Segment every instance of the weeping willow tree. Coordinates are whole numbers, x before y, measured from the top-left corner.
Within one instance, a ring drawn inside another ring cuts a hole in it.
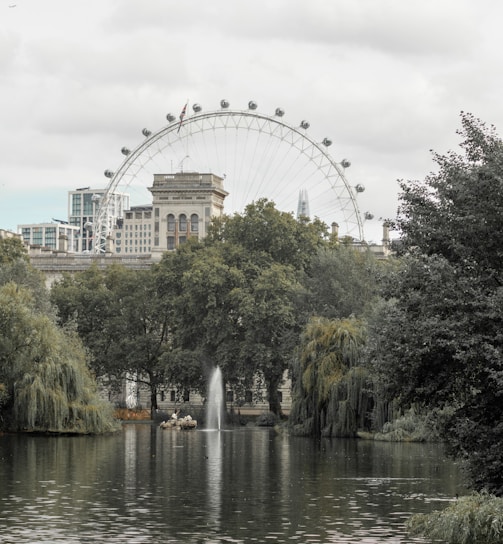
[[[0,391],[0,422],[4,428],[15,431],[67,433],[101,433],[115,430],[117,425],[112,414],[112,407],[99,398],[96,384],[87,367],[85,351],[75,334],[57,327],[51,317],[37,310],[29,291],[11,282],[0,287]]]
[[[354,436],[357,431],[368,424],[367,420],[374,404],[372,393],[372,381],[367,369],[358,366],[364,342],[364,331],[362,321],[353,318],[329,320],[325,318],[315,317],[309,322],[303,335],[299,352],[297,375],[294,390],[294,398],[290,418],[295,433],[316,436]]]

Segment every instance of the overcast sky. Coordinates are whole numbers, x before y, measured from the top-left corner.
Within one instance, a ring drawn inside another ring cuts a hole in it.
[[[380,218],[395,217],[397,205],[398,179],[422,179],[435,168],[429,149],[444,153],[459,146],[460,111],[467,111],[503,131],[503,32],[503,2],[497,0],[253,0],[0,0],[0,228],[16,230],[17,224],[67,219],[67,191],[83,186],[106,187],[105,168],[115,169],[121,162],[120,147],[138,145],[141,127],[162,128],[168,111],[178,115],[187,98],[215,110],[223,97],[234,107],[244,109],[251,98],[257,102],[262,113],[272,113],[280,105],[285,111],[285,121],[298,125],[299,118],[310,120],[309,136],[319,140],[328,135],[334,142],[329,151],[336,161],[346,157],[353,163],[346,173],[352,184],[362,183],[367,189],[359,198],[361,211],[371,211],[376,219],[365,223],[367,239],[380,239]]]

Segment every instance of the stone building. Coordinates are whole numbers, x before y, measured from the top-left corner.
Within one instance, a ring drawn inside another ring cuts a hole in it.
[[[174,174],[158,174],[154,175],[153,185],[149,189],[152,194],[153,218],[153,242],[151,254],[153,259],[160,259],[162,253],[167,250],[173,250],[193,236],[200,240],[206,236],[211,219],[222,216],[224,212],[224,200],[228,194],[223,187],[223,178],[210,173],[182,172]]]

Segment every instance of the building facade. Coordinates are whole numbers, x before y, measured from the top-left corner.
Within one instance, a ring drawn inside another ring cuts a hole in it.
[[[106,189],[92,189],[89,187],[82,187],[68,193],[68,220],[69,224],[79,228],[79,237],[77,241],[76,252],[83,253],[91,252],[94,244],[93,226],[97,212],[99,208],[101,198],[106,193]],[[129,195],[122,193],[114,193],[110,196],[109,207],[109,213],[114,218],[114,222],[123,219],[124,211],[130,208]]]
[[[152,206],[135,206],[130,209],[125,211],[123,219],[118,221],[117,225],[112,234],[114,242],[114,253],[122,255],[141,255],[150,254],[152,249],[153,233]]]
[[[152,258],[159,258],[164,251],[176,249],[189,238],[194,237],[200,240],[206,236],[211,219],[223,215],[225,197],[229,194],[223,189],[223,178],[209,173],[182,172],[174,174],[154,174],[153,185],[149,189],[152,194],[153,219]]]
[[[69,224],[60,222],[56,223],[50,223],[28,224],[18,226],[23,242],[29,247],[37,247],[46,248],[53,251],[65,251],[71,253],[77,252],[80,228]]]

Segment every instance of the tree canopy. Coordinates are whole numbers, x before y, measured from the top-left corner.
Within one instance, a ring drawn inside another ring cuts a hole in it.
[[[40,312],[33,303],[33,298],[27,290],[11,282],[0,287],[0,415],[4,427],[10,430],[67,433],[97,433],[116,430],[110,407],[99,398],[96,385],[87,367],[85,353],[79,339],[72,333],[58,328],[51,317]]]
[[[445,155],[433,154],[440,169],[422,181],[401,182],[399,214],[395,225],[402,231],[403,255],[402,265],[391,277],[384,290],[385,303],[380,304],[370,327],[370,355],[385,392],[400,399],[404,407],[413,403],[443,410],[445,435],[450,452],[465,461],[474,488],[503,494],[503,404],[500,399],[503,388],[503,327],[501,310],[503,299],[503,144],[493,130],[469,114],[462,114],[461,144],[464,154],[451,152]]]

